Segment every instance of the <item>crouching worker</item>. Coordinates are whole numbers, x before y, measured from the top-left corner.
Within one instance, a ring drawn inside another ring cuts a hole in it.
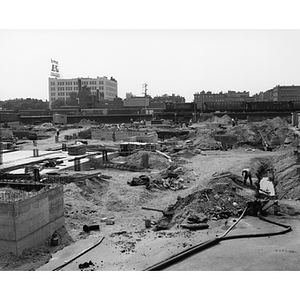
[[[242,175],[244,178],[244,185],[246,185],[246,182],[249,177],[250,185],[252,185],[252,176],[250,168],[245,168],[244,170],[243,168]]]

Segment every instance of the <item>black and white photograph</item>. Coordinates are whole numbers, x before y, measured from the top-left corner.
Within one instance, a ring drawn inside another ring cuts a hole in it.
[[[27,5],[21,3],[16,16],[7,23],[1,21],[0,36],[0,270],[1,278],[18,274],[17,281],[27,276],[44,284],[50,297],[56,297],[56,280],[61,289],[64,279],[68,289],[80,290],[91,289],[91,295],[115,298],[118,285],[140,291],[138,298],[145,298],[152,289],[166,297],[171,289],[175,297],[208,297],[220,288],[233,296],[257,285],[278,291],[273,282],[265,281],[265,271],[276,278],[300,269],[300,30],[294,20],[297,8],[287,2],[283,9],[276,3],[253,9],[249,3],[243,7],[235,0],[228,11],[226,5],[218,1],[208,6],[197,5],[181,9],[177,2],[169,2],[161,11],[159,5],[152,7],[150,2],[132,11],[120,1],[103,6],[88,1],[63,14],[59,8],[60,2],[47,3],[47,14],[32,11],[25,17],[20,13]],[[209,286],[210,293],[184,294],[175,291],[181,280],[185,284]],[[283,22],[278,16],[287,11],[292,15]],[[101,293],[101,288],[111,287],[109,294]],[[86,280],[98,287],[94,295],[91,286]],[[130,8],[142,2],[129,1]],[[197,18],[208,23],[196,25]],[[12,3],[6,10],[13,12]],[[165,273],[144,271],[170,271]]]

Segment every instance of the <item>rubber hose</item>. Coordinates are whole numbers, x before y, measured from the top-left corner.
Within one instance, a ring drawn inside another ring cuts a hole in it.
[[[233,224],[221,237],[213,239],[203,243],[194,246],[181,252],[178,254],[174,255],[166,260],[144,269],[144,271],[155,271],[162,270],[173,264],[174,264],[187,257],[202,250],[219,243],[220,241],[225,240],[245,238],[249,238],[260,237],[270,236],[284,234],[292,230],[291,226],[278,223],[274,221],[269,220],[263,217],[258,213],[258,217],[262,220],[282,227],[287,228],[285,230],[278,232],[267,233],[255,234],[250,234],[230,236],[226,237],[225,235],[240,221],[246,212],[246,207],[242,214],[239,218],[238,221]]]

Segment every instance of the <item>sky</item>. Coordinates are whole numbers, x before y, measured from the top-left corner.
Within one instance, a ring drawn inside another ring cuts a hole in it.
[[[272,88],[277,85],[300,85],[300,62],[298,58],[300,51],[300,26],[296,23],[298,19],[298,7],[293,0],[286,0],[284,7],[281,1],[242,1],[231,0],[225,1],[213,0],[208,2],[187,0],[183,3],[179,1],[152,1],[144,6],[137,0],[103,2],[88,0],[84,2],[52,0],[50,6],[41,6],[39,1],[32,0],[22,1],[13,0],[1,6],[3,13],[0,20],[0,100],[19,98],[36,98],[48,101],[48,81],[51,69],[51,59],[58,60],[61,78],[96,77],[114,77],[118,82],[118,96],[125,99],[127,91],[140,96],[143,91],[143,84],[148,83],[148,93],[153,97],[165,94],[173,94],[183,96],[188,102],[193,101],[193,95],[200,91],[225,92],[229,90],[240,91],[247,91],[252,95]]]
[[[232,30],[196,29],[118,29],[49,29],[0,29],[0,38],[2,46],[0,50],[0,100],[19,98],[36,98],[44,100],[48,99],[48,77],[50,77],[51,59],[58,60],[61,78],[93,77],[112,76],[118,81],[118,97],[125,98],[127,91],[137,95],[142,95],[144,82],[148,84],[148,92],[152,97],[165,94],[185,96],[186,101],[193,101],[193,94],[202,90],[215,92],[240,91],[249,91],[251,95],[270,89],[277,85],[300,85],[300,30],[248,30],[236,29]]]

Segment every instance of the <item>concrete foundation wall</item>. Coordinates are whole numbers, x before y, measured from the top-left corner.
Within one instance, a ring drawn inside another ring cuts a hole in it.
[[[158,141],[157,134],[156,132],[148,132],[148,133],[140,131],[115,131],[115,137],[117,141],[122,141],[120,140],[127,141],[133,137],[137,137],[140,139],[146,138],[144,139],[146,140],[142,142],[149,142],[154,143]],[[93,130],[92,131],[91,137],[92,139],[101,140],[113,140],[113,131]]]
[[[30,198],[24,199],[11,203],[0,203],[0,255],[11,252],[17,255],[20,255],[24,249],[36,246],[43,242],[52,235],[55,230],[64,225],[64,212],[63,189],[62,185]]]

